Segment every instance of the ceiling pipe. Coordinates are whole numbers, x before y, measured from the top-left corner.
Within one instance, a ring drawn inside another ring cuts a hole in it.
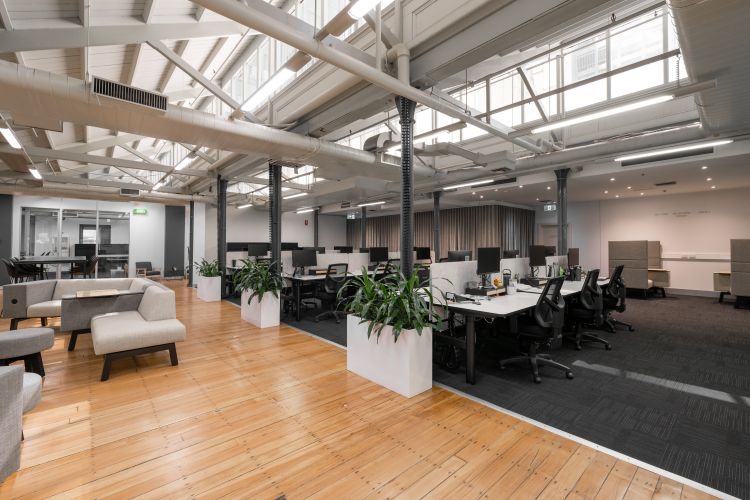
[[[232,0],[194,0],[195,3],[265,34],[310,55],[349,72],[383,89],[426,106],[477,127],[535,153],[545,152],[542,148],[527,140],[512,137],[491,124],[467,114],[460,109],[388,75],[313,38],[289,28],[283,21],[265,13],[264,4],[251,8],[243,3]]]
[[[87,84],[80,80],[0,60],[0,108],[29,115],[47,116],[70,122],[224,150],[248,154],[264,154],[281,161],[325,167],[329,165],[366,171],[374,166],[390,169],[391,165],[379,162],[375,154],[310,137],[241,121],[237,121],[170,104],[164,112],[92,94]],[[417,175],[435,175],[431,169],[414,169]]]

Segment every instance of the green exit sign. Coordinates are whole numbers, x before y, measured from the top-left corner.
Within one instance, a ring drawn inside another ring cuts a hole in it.
[[[146,208],[134,208],[132,212],[134,216],[135,215],[147,215],[148,213],[148,212]]]

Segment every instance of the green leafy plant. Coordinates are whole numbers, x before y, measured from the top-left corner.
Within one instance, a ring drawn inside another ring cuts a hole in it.
[[[434,310],[434,296],[427,281],[421,281],[416,270],[407,278],[400,271],[391,273],[380,278],[373,278],[364,268],[359,276],[352,276],[340,290],[338,295],[339,301],[345,311],[360,317],[360,324],[369,322],[367,331],[368,339],[374,332],[379,340],[382,330],[387,326],[392,326],[395,343],[403,330],[416,330],[420,336],[422,330],[441,320]]]
[[[250,260],[242,260],[243,266],[233,274],[233,283],[235,290],[240,292],[245,291],[250,292],[248,299],[248,305],[255,296],[260,303],[265,293],[269,292],[278,298],[279,293],[283,286],[283,280],[280,274],[276,270],[274,265],[266,262],[258,262]]]
[[[220,277],[220,272],[218,260],[214,260],[210,261],[203,258],[200,262],[196,261],[194,264],[194,266],[200,276],[207,277]]]

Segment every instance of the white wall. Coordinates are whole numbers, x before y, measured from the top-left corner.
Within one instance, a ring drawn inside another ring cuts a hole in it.
[[[13,200],[12,255],[16,256],[20,255],[21,223],[21,207],[51,208],[53,209],[98,210],[127,212],[131,213],[128,239],[130,247],[129,264],[129,271],[132,277],[135,272],[134,262],[139,261],[151,261],[155,268],[163,269],[164,257],[164,246],[165,212],[164,205],[152,203],[132,202],[119,202],[88,200],[54,197],[14,195]],[[74,242],[78,240],[77,222],[74,228],[64,228],[63,233],[71,237],[70,250],[72,255]],[[116,225],[112,223],[112,243],[125,242],[121,239],[124,235],[116,231]],[[148,215],[136,216],[132,215],[132,208],[147,208]]]
[[[608,269],[608,242],[616,240],[659,240],[662,246],[663,268],[671,270],[671,288],[684,290],[709,291],[713,290],[713,272],[729,271],[730,238],[750,238],[750,188],[681,194],[569,204],[568,217],[572,233],[569,237],[569,247],[580,247],[581,265],[587,268]],[[537,224],[556,223],[556,213],[537,212]]]

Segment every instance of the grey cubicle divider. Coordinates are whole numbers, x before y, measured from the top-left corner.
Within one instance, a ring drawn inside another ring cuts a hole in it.
[[[450,292],[455,293],[464,293],[467,282],[475,282],[479,280],[476,273],[477,267],[477,260],[469,261],[435,263],[430,266],[430,281],[431,287],[436,287],[446,293]]]
[[[624,265],[623,278],[628,288],[645,289],[649,288],[648,283],[648,251],[649,245],[647,240],[638,240],[634,241],[608,241],[609,259],[609,274],[611,275],[615,267],[620,265]]]
[[[730,284],[731,294],[740,297],[750,297],[750,239],[732,239],[730,242],[730,253],[731,267]]]
[[[648,241],[648,268],[662,269],[662,250],[661,245],[659,241]]]

